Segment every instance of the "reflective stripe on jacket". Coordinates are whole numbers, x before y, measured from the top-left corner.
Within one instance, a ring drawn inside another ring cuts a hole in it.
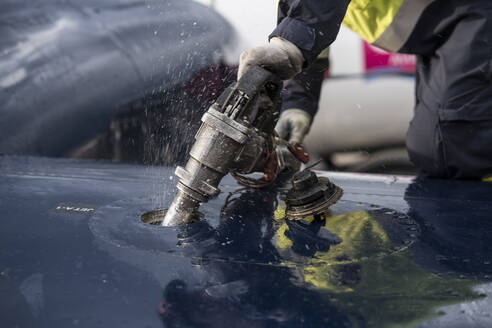
[[[435,0],[352,0],[349,5],[343,21],[343,24],[359,35],[368,42],[384,49],[395,52],[399,50],[404,44],[410,35],[424,9]]]

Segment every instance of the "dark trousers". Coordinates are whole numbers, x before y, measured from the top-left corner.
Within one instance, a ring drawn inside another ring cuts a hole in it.
[[[410,158],[419,170],[420,175],[443,178],[479,178],[492,173],[492,3],[482,2],[463,2],[463,7],[458,4],[462,1],[455,1],[455,7],[440,23],[435,25],[431,33],[417,30],[421,35],[421,45],[436,43],[437,47],[430,52],[418,55],[416,71],[416,103],[414,116],[407,134],[407,147]],[[411,41],[418,47],[418,38],[415,34]]]

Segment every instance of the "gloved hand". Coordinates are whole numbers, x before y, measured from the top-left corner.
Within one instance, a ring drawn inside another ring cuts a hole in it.
[[[300,109],[289,109],[282,112],[278,121],[275,128],[276,131],[281,138],[286,140],[291,143],[294,142],[301,144],[309,131],[312,119],[311,115],[305,111]]]
[[[276,152],[278,163],[279,163],[280,171],[287,171],[296,172],[300,170],[302,162],[296,158],[289,149],[287,145],[281,144],[277,145]]]
[[[290,79],[300,72],[301,72],[304,60],[304,58],[300,50],[292,43],[280,37],[272,37],[268,45],[261,46],[250,49],[243,52],[240,57],[240,62],[238,72],[238,79],[252,66],[260,66],[274,73],[280,78],[284,80]]]

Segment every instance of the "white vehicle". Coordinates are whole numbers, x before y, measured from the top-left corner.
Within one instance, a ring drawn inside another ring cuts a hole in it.
[[[320,107],[310,132],[305,142],[311,153],[328,160],[337,167],[359,171],[373,171],[382,163],[391,166],[407,166],[409,162],[404,148],[406,131],[411,118],[414,104],[414,79],[412,74],[416,58],[409,55],[391,54],[365,43],[359,36],[342,26],[337,39],[330,48],[331,65],[329,74],[322,88]],[[248,48],[267,43],[267,37],[276,25],[276,1],[254,0],[197,0],[202,3],[212,6],[234,26],[237,37],[237,41],[234,49],[226,49],[228,64],[237,65],[240,53]]]

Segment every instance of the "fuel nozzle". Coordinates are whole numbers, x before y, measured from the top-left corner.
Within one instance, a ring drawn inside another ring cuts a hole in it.
[[[280,92],[282,88],[282,81],[272,73],[260,67],[252,67],[242,76],[240,80],[227,88],[203,116],[201,125],[195,137],[195,142],[190,152],[190,157],[185,167],[177,167],[175,173],[179,180],[177,185],[178,191],[161,225],[167,226],[180,225],[192,222],[201,203],[206,202],[220,192],[218,186],[223,177],[230,172],[236,174],[246,174],[254,172],[264,172],[266,176],[274,176],[273,172],[277,170],[274,152],[275,147],[274,128],[280,112]],[[265,169],[268,168],[269,175]]]
[[[339,187],[331,182],[328,178],[318,178],[316,174],[309,170],[304,170],[294,174],[292,181],[292,187],[288,192],[286,196],[286,218],[296,220],[315,215],[322,215],[328,208],[336,203],[340,199],[343,194],[343,190]]]

